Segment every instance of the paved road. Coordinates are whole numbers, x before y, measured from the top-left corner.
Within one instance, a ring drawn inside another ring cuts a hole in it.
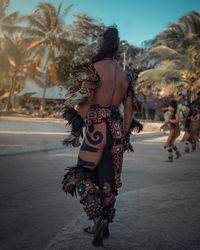
[[[64,119],[46,118],[42,118],[34,117],[23,115],[18,114],[6,115],[0,112],[0,151],[7,148],[19,148],[23,146],[40,145],[44,145],[52,143],[56,143],[61,141],[65,138],[67,131],[70,131],[70,127],[66,126],[66,122]],[[141,134],[150,133],[159,133],[160,122],[143,122],[144,128]]]
[[[0,149],[5,148],[35,145],[45,144],[62,141],[65,136],[67,129],[69,132],[69,127],[66,127],[66,122],[62,119],[44,118],[24,117],[18,116],[0,116]]]
[[[73,149],[36,153],[29,153],[22,155],[0,157],[0,212],[1,216],[0,235],[0,249],[5,250],[40,250],[44,249],[59,231],[67,224],[73,221],[82,211],[79,201],[70,197],[66,197],[65,193],[61,191],[61,182],[65,166],[70,166],[74,164],[76,160],[77,150]],[[192,182],[200,180],[200,168],[199,164],[200,156],[199,157],[200,150],[198,147],[197,152],[185,155],[173,163],[167,163],[164,161],[166,157],[166,152],[163,148],[163,143],[166,138],[161,138],[138,141],[134,144],[135,154],[130,153],[125,155],[122,179],[123,183],[120,193],[125,195],[128,191],[132,192],[136,192],[142,189],[149,189],[154,190],[155,187],[163,186],[165,184],[171,184],[188,182]]]

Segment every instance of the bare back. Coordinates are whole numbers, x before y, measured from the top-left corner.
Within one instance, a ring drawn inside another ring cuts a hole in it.
[[[98,104],[103,107],[115,106],[119,106],[123,100],[127,90],[128,86],[128,81],[127,77],[125,73],[119,65],[115,62],[111,60],[104,60],[94,64],[94,66],[96,70],[100,76],[102,80],[100,86],[95,92],[93,100],[93,104]]]

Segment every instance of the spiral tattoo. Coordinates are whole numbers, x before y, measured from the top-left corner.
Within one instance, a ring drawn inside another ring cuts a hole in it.
[[[100,131],[96,131],[93,136],[95,140],[93,140],[90,136],[88,132],[86,135],[86,137],[89,142],[93,145],[97,145],[101,143],[103,140],[103,135]]]

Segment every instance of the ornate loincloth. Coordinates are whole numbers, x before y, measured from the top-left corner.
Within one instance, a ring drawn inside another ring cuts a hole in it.
[[[93,105],[90,109],[86,122],[87,126],[87,130],[85,138],[80,150],[79,156],[78,160],[77,165],[83,165],[86,167],[92,168],[92,160],[95,156],[98,157],[98,154],[101,154],[101,158],[95,170],[96,179],[97,185],[101,187],[106,181],[111,185],[113,192],[117,193],[117,190],[121,185],[120,177],[121,175],[124,146],[123,120],[120,115],[118,107],[113,106],[108,108],[101,107],[98,105]],[[85,163],[85,159],[90,159],[90,162]]]
[[[63,183],[64,184],[63,189],[67,192],[73,194],[79,183],[81,179],[86,181],[89,177],[101,190],[105,184],[105,183],[109,183],[112,191],[117,196],[117,189],[122,185],[120,180],[122,168],[123,157],[124,147],[124,143],[123,120],[119,112],[118,107],[114,106],[106,108],[102,107],[98,105],[93,105],[90,109],[86,121],[86,127],[87,127],[85,136],[79,152],[77,166],[73,168],[69,168],[69,172],[65,176]],[[69,192],[69,190],[66,186],[70,187],[72,178],[73,180],[72,191],[73,192]],[[68,184],[70,179],[70,185]],[[74,176],[73,178],[70,177]]]

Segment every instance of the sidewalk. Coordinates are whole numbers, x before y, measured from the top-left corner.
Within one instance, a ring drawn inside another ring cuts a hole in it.
[[[162,148],[167,137],[149,138],[140,141],[138,136],[134,146],[135,153],[125,153],[122,174],[122,187],[119,191],[116,204],[117,211],[114,222],[111,226],[111,237],[104,241],[105,248],[100,247],[97,249],[130,250],[195,250],[200,249],[200,205],[199,201],[200,175],[199,161],[200,157],[200,149],[198,144],[197,151],[189,154],[183,154],[181,158],[176,160],[172,163],[165,162],[168,153]],[[61,182],[68,166],[74,166],[77,159],[78,148],[66,148],[61,150],[24,154],[12,155],[0,158],[1,162],[0,172],[1,180],[0,193],[1,233],[0,249],[12,250],[16,249],[43,250],[86,249],[91,249],[91,235],[83,234],[82,228],[88,225],[88,221],[83,212],[79,199],[68,196],[63,192]],[[183,146],[179,141],[177,145],[182,152]]]
[[[58,133],[58,136],[56,133],[52,133],[54,137],[49,138],[45,138],[46,141],[54,141],[56,142],[42,144],[44,143],[39,144],[40,141],[41,143],[42,137],[46,134],[44,133],[39,133],[39,132],[35,134],[37,136],[34,136],[34,133],[30,132],[29,137],[29,143],[27,143],[26,136],[23,135],[23,142],[20,134],[19,132],[20,138],[20,144],[17,144],[12,147],[10,146],[4,147],[0,144],[0,157],[3,156],[19,154],[32,152],[45,151],[61,149],[66,149],[67,151],[70,147],[66,148],[66,147],[62,145],[62,141],[68,133]],[[131,140],[135,141],[136,140],[146,139],[150,138],[154,138],[164,136],[164,134],[162,133],[143,133],[139,134],[135,134],[131,136]],[[60,141],[57,141],[59,137]],[[43,136],[38,136],[40,134]],[[48,135],[47,132],[46,135]],[[0,134],[1,136],[1,131]],[[13,135],[12,138],[13,140]]]
[[[200,250],[200,199],[198,190],[200,189],[200,180],[196,181],[192,181],[175,183],[147,188],[140,189],[135,191],[130,191],[117,197],[116,207],[117,211],[114,223],[110,225],[110,229],[111,235],[108,239],[104,239],[104,248],[99,246],[99,249],[120,250],[178,250]],[[90,250],[97,249],[91,246],[92,236],[83,232],[82,228],[87,227],[88,221],[84,213],[75,220],[63,228],[48,245],[45,250],[73,250],[86,249]]]
[[[31,152],[46,151],[66,148],[62,144],[62,142],[65,137],[70,131],[70,127],[66,126],[66,121],[62,119],[48,118],[40,118],[23,115],[0,115],[0,156],[12,155],[26,153]],[[159,137],[164,135],[159,131],[160,123],[158,122],[154,122],[150,123],[148,122],[144,122],[144,127],[143,131],[139,134],[132,134],[132,140],[138,140],[153,137]]]

